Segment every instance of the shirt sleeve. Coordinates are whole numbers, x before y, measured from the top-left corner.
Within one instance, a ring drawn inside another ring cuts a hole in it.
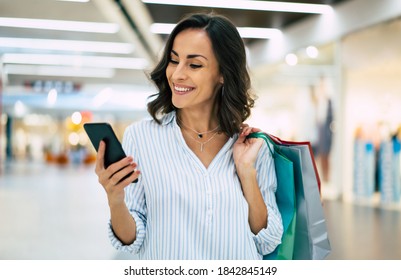
[[[282,218],[277,205],[275,193],[277,189],[277,179],[275,171],[275,167],[273,158],[267,146],[267,142],[264,142],[256,162],[257,176],[258,183],[265,203],[267,207],[268,214],[267,227],[261,230],[253,237],[258,250],[261,255],[266,255],[274,251],[277,246],[281,243],[283,232],[283,225]],[[271,147],[272,151],[273,147]]]
[[[131,244],[126,245],[121,242],[115,234],[112,228],[111,222],[109,222],[109,238],[113,246],[118,250],[135,254],[139,253],[145,238],[147,216],[145,194],[141,176],[139,176],[137,183],[132,183],[127,187],[125,189],[125,202],[129,211],[136,223],[136,240]],[[138,155],[135,151],[135,143],[132,134],[133,127],[131,124],[125,131],[122,143],[123,148],[127,156],[132,156],[138,167],[140,170],[140,164]]]

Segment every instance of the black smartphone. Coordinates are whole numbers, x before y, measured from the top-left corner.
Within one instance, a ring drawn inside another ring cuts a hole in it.
[[[118,139],[112,127],[109,123],[100,122],[98,123],[86,123],[83,125],[86,132],[90,140],[96,151],[98,151],[99,145],[101,140],[105,141],[106,147],[104,158],[104,164],[105,168],[114,163],[126,157],[126,155],[119,140]],[[131,172],[121,180],[123,180],[132,174]],[[135,183],[138,181],[137,179],[133,182]]]

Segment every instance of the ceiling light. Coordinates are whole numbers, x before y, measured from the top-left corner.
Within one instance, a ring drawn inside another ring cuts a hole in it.
[[[25,28],[42,29],[52,30],[69,31],[83,32],[104,33],[117,33],[119,30],[119,25],[114,23],[87,22],[77,21],[50,20],[44,19],[15,18],[4,17],[0,17],[0,26],[7,27]]]
[[[176,25],[177,24],[159,23],[153,23],[152,25],[151,23],[150,30],[151,32],[157,34],[170,34]]]
[[[243,27],[239,27],[238,30],[242,38],[246,38],[265,39],[270,39],[281,35],[283,33],[279,30],[274,28],[259,28]]]
[[[145,69],[148,65],[147,59],[138,58],[116,57],[95,56],[61,55],[32,54],[7,53],[3,55],[2,60],[3,64],[23,64],[46,65],[55,65],[72,66],[77,68],[82,67],[127,69],[140,70]]]
[[[295,54],[291,53],[289,54],[287,54],[285,58],[286,63],[291,66],[295,66],[298,62],[298,58]]]
[[[275,37],[279,36],[283,33],[280,30],[272,28],[261,28],[241,27],[237,27],[238,31],[240,34],[242,38],[268,39]],[[155,23],[151,25],[150,29],[152,33],[159,34],[170,34],[176,25],[176,24],[159,23]]]
[[[236,9],[247,10],[270,11],[288,12],[303,13],[313,13],[320,14],[329,13],[333,11],[332,7],[329,5],[320,4],[298,3],[289,2],[267,1],[255,1],[233,0],[227,1],[205,0],[142,0],[143,3],[151,4],[174,5],[184,6],[205,7],[217,8]]]
[[[0,37],[0,48],[11,48],[34,49],[62,51],[87,52],[104,53],[125,54],[129,54],[133,52],[134,48],[133,44],[123,43],[106,42],[94,41],[87,41],[65,40],[38,39],[28,38],[16,38]]]
[[[26,75],[41,76],[64,77],[73,77],[96,78],[113,78],[115,73],[113,69],[85,68],[79,68],[62,66],[22,65],[5,65],[3,69],[5,74],[10,75]]]
[[[58,94],[57,90],[53,88],[54,89],[52,89],[48,92],[47,99],[47,104],[50,106],[54,106],[57,101],[58,95]]]
[[[319,53],[318,49],[314,46],[308,46],[306,49],[306,53],[308,57],[313,58],[317,58],[319,54]]]

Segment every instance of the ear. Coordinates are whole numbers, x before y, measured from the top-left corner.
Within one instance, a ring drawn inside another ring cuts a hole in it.
[[[223,86],[224,84],[224,78],[221,74],[220,77],[219,81]]]

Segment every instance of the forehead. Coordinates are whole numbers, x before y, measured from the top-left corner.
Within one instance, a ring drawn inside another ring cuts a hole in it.
[[[182,31],[176,36],[174,40],[172,49],[177,52],[179,56],[184,55],[195,54],[199,54],[203,55],[208,58],[210,57],[214,57],[214,53],[212,47],[211,41],[206,31],[202,29],[187,29]]]

